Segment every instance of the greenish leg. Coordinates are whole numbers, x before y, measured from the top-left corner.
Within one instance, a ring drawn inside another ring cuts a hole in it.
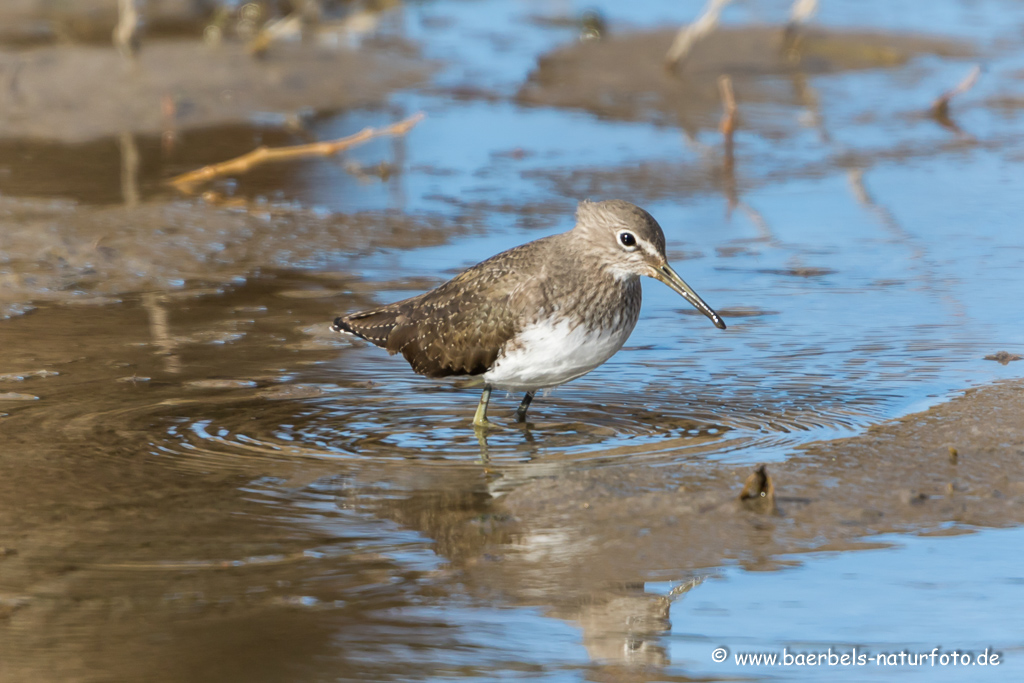
[[[486,417],[487,410],[491,392],[491,388],[488,384],[484,389],[474,417],[473,424],[475,428],[487,428],[490,424]]]
[[[516,422],[522,423],[526,421],[526,413],[533,399],[535,392],[533,391],[527,391],[516,412]]]

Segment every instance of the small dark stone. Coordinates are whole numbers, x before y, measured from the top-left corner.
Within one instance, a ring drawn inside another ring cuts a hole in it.
[[[1020,360],[1024,357],[1004,351],[1001,351],[997,353],[988,355],[983,358],[986,360],[991,360],[996,361],[1003,365],[1006,365],[1010,362]]]

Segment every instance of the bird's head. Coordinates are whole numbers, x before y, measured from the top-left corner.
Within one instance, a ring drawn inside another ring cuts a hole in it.
[[[709,318],[718,329],[726,329],[725,323],[668,264],[664,234],[659,224],[650,214],[638,206],[622,200],[609,200],[597,202],[584,201],[580,203],[577,212],[577,223],[573,232],[586,242],[588,250],[596,250],[600,255],[600,259],[612,273],[620,277],[647,276],[663,282],[679,294],[698,310]]]

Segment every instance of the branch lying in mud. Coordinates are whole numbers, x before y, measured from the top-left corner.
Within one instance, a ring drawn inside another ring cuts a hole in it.
[[[980,76],[982,69],[981,65],[976,65],[971,71],[957,86],[941,95],[932,105],[930,109],[930,114],[942,123],[947,122],[951,123],[949,115],[949,107],[951,99],[970,90],[974,85]]]
[[[403,135],[424,118],[425,114],[420,112],[404,120],[383,128],[367,128],[355,134],[334,140],[286,147],[272,148],[262,146],[236,158],[208,166],[172,178],[167,182],[185,194],[194,194],[197,186],[223,176],[245,173],[256,167],[264,164],[308,157],[330,156],[378,137]]]

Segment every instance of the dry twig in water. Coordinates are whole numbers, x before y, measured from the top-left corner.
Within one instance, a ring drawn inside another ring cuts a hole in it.
[[[735,178],[735,169],[733,137],[736,126],[737,108],[730,77],[724,74],[718,78],[718,83],[723,103],[723,114],[719,125],[719,129],[723,136],[724,159],[723,164],[723,178],[724,190],[728,201],[729,213],[738,203],[738,195]]]
[[[355,134],[335,140],[278,148],[259,147],[248,153],[230,160],[207,166],[172,178],[167,182],[186,194],[193,194],[197,185],[228,175],[245,173],[255,167],[263,164],[308,157],[330,156],[378,137],[404,135],[426,116],[421,112],[404,120],[383,128],[367,128]]]
[[[791,8],[790,17],[785,30],[788,37],[808,22],[816,12],[818,7],[818,0],[795,0]]]
[[[790,25],[801,25],[807,23],[816,12],[818,7],[818,0],[795,0],[791,8],[790,20],[789,21]]]
[[[717,24],[722,10],[732,0],[709,0],[704,12],[692,23],[680,29],[665,58],[665,66],[670,69],[686,59],[694,44],[713,30]]]
[[[734,147],[734,135],[738,119],[738,111],[730,76],[722,75],[718,80],[723,106],[723,114],[718,128],[723,136],[723,146],[724,150],[722,176],[723,192],[727,201],[727,215],[731,215],[732,211],[738,208],[744,212],[760,233],[759,239],[772,244],[776,242],[771,229],[762,215],[757,210],[740,200],[736,178]]]
[[[721,75],[718,80],[719,88],[723,103],[723,115],[719,127],[720,132],[725,136],[727,147],[731,149],[733,134],[736,128],[737,108],[730,76],[725,75]]]
[[[942,121],[949,121],[949,106],[950,100],[954,97],[964,93],[971,89],[977,80],[981,73],[982,69],[981,65],[976,65],[971,71],[957,86],[941,95],[932,105],[930,111],[932,116]]]
[[[134,58],[137,54],[140,44],[139,34],[140,18],[135,0],[118,0],[118,21],[112,33],[112,39],[113,43],[123,56],[129,58]]]

